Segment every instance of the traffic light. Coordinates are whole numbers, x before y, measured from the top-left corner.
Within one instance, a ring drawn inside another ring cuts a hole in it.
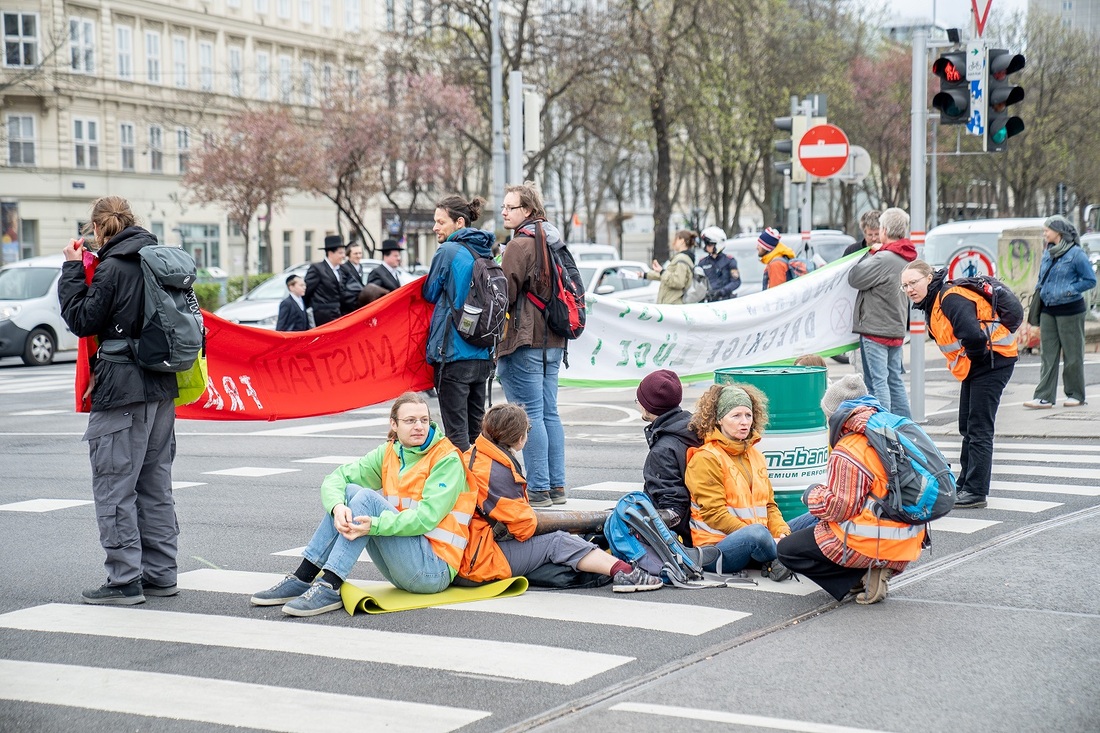
[[[792,183],[804,183],[806,179],[806,174],[798,159],[797,152],[797,146],[806,131],[806,118],[803,114],[798,116],[775,118],[774,125],[780,131],[789,132],[789,136],[776,142],[774,146],[777,153],[790,156],[790,160],[774,161],[773,166],[776,171],[783,174],[789,171]]]
[[[1016,85],[1007,77],[1025,67],[1025,57],[1020,54],[1014,54],[1004,49],[989,49],[987,59],[988,81],[985,93],[986,106],[985,113],[985,134],[983,140],[983,150],[987,152],[997,152],[1005,150],[1008,139],[1024,131],[1024,123],[1021,118],[1011,115],[1008,107],[1023,100],[1025,95],[1023,88]]]
[[[932,106],[940,112],[940,124],[966,124],[970,116],[970,93],[966,76],[966,53],[962,51],[951,51],[945,53],[933,63],[932,71],[940,80],[940,91],[933,97]]]

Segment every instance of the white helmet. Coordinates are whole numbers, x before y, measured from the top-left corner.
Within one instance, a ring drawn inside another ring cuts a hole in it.
[[[702,230],[700,237],[703,241],[704,248],[708,244],[719,244],[727,240],[724,230],[716,226],[711,226]]]

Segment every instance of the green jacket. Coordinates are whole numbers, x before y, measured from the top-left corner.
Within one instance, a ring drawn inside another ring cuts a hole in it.
[[[685,252],[679,252],[674,254],[667,266],[659,273],[648,271],[645,278],[661,281],[658,293],[657,304],[682,304],[684,295],[687,290],[692,284],[695,264],[690,255]]]

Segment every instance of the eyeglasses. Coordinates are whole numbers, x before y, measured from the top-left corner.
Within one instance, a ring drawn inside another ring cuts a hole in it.
[[[414,417],[410,418],[404,418],[397,421],[406,426],[411,427],[417,424],[425,425],[429,425],[431,421],[430,417],[417,418]]]
[[[924,281],[924,276],[916,280],[906,281],[901,282],[901,291],[907,291],[914,288]]]
[[[510,206],[503,204],[501,208],[502,212],[506,212],[524,208],[524,207],[519,205],[515,206]]]

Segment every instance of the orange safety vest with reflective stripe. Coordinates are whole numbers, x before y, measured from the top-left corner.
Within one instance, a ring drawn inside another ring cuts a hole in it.
[[[758,450],[750,450],[738,457],[737,461],[716,444],[709,442],[700,447],[689,448],[687,454],[688,463],[698,451],[707,451],[718,458],[723,469],[726,508],[731,514],[747,524],[768,524],[768,505],[774,496],[769,482],[759,477],[767,477],[767,467],[763,456]],[[690,527],[693,544],[697,547],[716,544],[726,537],[726,533],[708,526],[703,520],[700,507],[692,497]]]
[[[925,525],[911,525],[877,517],[874,511],[874,501],[886,497],[888,479],[884,468],[876,452],[870,445],[865,436],[857,433],[852,433],[841,438],[833,449],[845,452],[873,475],[872,487],[859,514],[842,522],[826,521],[826,526],[850,549],[869,558],[890,561],[912,561],[920,556],[925,533]]]
[[[956,337],[951,322],[944,314],[940,305],[942,298],[949,294],[960,295],[975,303],[977,319],[990,341],[991,347],[994,352],[1006,357],[1015,357],[1018,353],[1015,336],[997,320],[989,301],[979,294],[966,288],[955,286],[942,291],[937,297],[931,313],[929,330],[947,361],[948,367],[957,380],[962,381],[968,376],[971,363],[962,344]]]
[[[398,512],[416,508],[423,495],[424,487],[435,464],[450,453],[457,453],[461,461],[461,453],[445,436],[428,450],[418,462],[402,474],[400,470],[400,459],[392,447],[384,452],[382,467],[382,486],[380,493]],[[459,495],[455,505],[436,527],[425,534],[435,554],[457,571],[469,538],[469,526],[475,506],[476,493],[470,483],[467,474],[467,485]]]
[[[517,540],[524,541],[532,536],[537,526],[537,516],[527,500],[526,481],[503,451],[482,435],[478,437],[466,457],[469,480],[476,489],[476,510],[469,526],[470,539],[458,570],[459,576],[475,582],[491,581],[512,577],[512,569],[494,537],[491,519],[503,522]],[[491,508],[485,508],[489,500],[491,472],[494,463],[501,464],[510,470],[514,481],[522,487],[522,498],[498,497]]]

